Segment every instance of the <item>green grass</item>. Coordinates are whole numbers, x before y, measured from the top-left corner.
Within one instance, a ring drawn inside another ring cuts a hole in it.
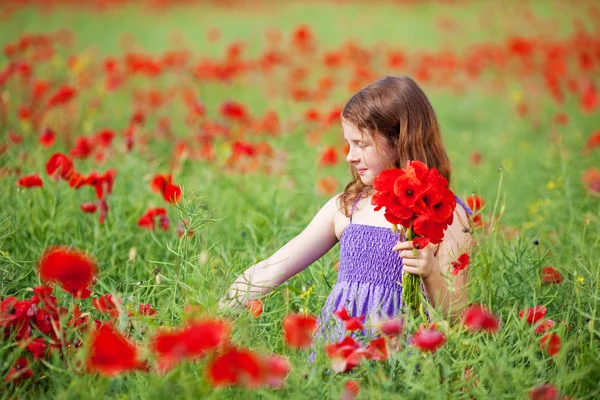
[[[381,363],[364,363],[349,375],[329,374],[330,363],[321,350],[313,367],[307,364],[308,352],[288,349],[283,343],[281,321],[288,312],[302,310],[318,314],[337,277],[332,265],[339,255],[338,246],[264,299],[264,312],[258,320],[245,313],[234,317],[233,342],[254,350],[285,355],[294,365],[284,390],[211,389],[204,377],[205,362],[183,363],[167,375],[133,373],[111,379],[76,373],[75,361],[84,357],[72,348],[34,366],[35,378],[16,385],[0,382],[2,398],[245,398],[337,398],[347,379],[360,379],[360,398],[525,398],[530,387],[545,382],[553,383],[563,395],[582,400],[599,396],[600,364],[598,360],[600,281],[600,201],[587,192],[581,182],[582,171],[597,164],[599,149],[584,157],[581,152],[586,139],[600,126],[597,114],[581,114],[577,98],[569,95],[561,108],[539,90],[540,77],[523,78],[493,70],[468,85],[461,95],[433,84],[422,85],[436,109],[453,166],[453,189],[462,199],[474,192],[484,196],[486,225],[494,217],[496,230],[479,232],[470,272],[470,301],[487,304],[502,320],[502,330],[495,335],[467,334],[459,325],[452,328],[446,345],[432,356],[403,350]],[[82,171],[118,169],[107,222],[99,225],[96,215],[81,214],[79,205],[94,198],[89,187],[74,191],[64,182],[50,182],[42,167],[53,151],[70,151],[60,138],[50,151],[37,145],[37,133],[19,123],[15,115],[22,89],[14,83],[0,90],[11,97],[9,120],[0,128],[5,144],[8,130],[22,133],[25,141],[0,154],[0,167],[20,167],[23,173],[41,172],[45,186],[41,189],[19,189],[14,175],[0,177],[0,297],[29,298],[29,289],[39,283],[34,267],[45,248],[58,243],[89,252],[99,263],[100,275],[93,295],[112,293],[123,299],[123,308],[132,310],[140,303],[150,303],[160,312],[157,321],[134,320],[133,338],[144,344],[149,336],[141,331],[180,324],[185,304],[198,304],[214,315],[217,301],[238,274],[277,250],[304,228],[328,197],[317,195],[316,184],[322,176],[335,176],[341,190],[350,177],[345,163],[326,168],[318,167],[319,152],[327,144],[341,145],[341,126],[330,127],[317,147],[307,143],[308,125],[296,123],[308,107],[329,111],[331,105],[343,105],[350,95],[343,85],[322,104],[296,103],[287,96],[266,96],[264,77],[244,77],[229,84],[201,82],[172,73],[158,80],[137,79],[116,94],[101,94],[104,106],[93,114],[85,102],[96,95],[93,89],[81,94],[73,124],[75,134],[87,134],[108,126],[122,132],[133,109],[128,88],[163,89],[176,82],[193,86],[215,120],[220,102],[231,98],[245,103],[256,116],[269,107],[277,110],[286,129],[278,137],[245,137],[251,141],[268,141],[277,152],[289,156],[282,175],[229,173],[216,164],[188,159],[177,165],[173,178],[184,188],[184,199],[178,207],[168,205],[148,188],[152,174],[168,172],[173,143],[155,138],[146,152],[123,153],[119,136],[114,157],[100,167],[91,160],[76,160],[76,168]],[[105,54],[120,55],[119,38],[126,32],[132,33],[141,50],[154,54],[173,47],[168,35],[177,30],[196,57],[221,55],[229,41],[244,39],[252,56],[264,49],[264,31],[272,26],[282,30],[285,42],[297,23],[311,23],[321,52],[353,39],[366,46],[382,43],[411,53],[451,48],[460,54],[480,42],[502,43],[512,35],[540,35],[549,40],[564,40],[573,31],[572,18],[579,18],[589,27],[595,25],[587,2],[533,1],[529,3],[539,23],[528,22],[517,2],[462,2],[452,5],[427,2],[416,5],[394,5],[383,2],[336,4],[271,3],[229,8],[203,6],[177,7],[159,13],[128,5],[104,14],[62,9],[47,15],[33,9],[19,10],[0,26],[0,46],[27,32],[47,32],[66,27],[73,31],[77,40],[72,49],[61,49],[52,65],[40,66],[35,75],[60,83],[74,80],[64,67],[68,55],[85,54],[95,66]],[[553,359],[539,351],[539,336],[517,316],[519,311],[544,303],[563,341],[561,353]],[[179,139],[196,133],[185,125],[183,105],[179,101],[149,117],[146,134],[152,137],[159,116],[169,116]],[[172,225],[169,231],[149,232],[136,227],[137,220],[149,206],[167,206]],[[6,375],[21,350],[10,337],[0,341],[0,377]],[[566,282],[544,287],[539,279],[542,266],[560,267]],[[178,239],[174,229],[179,219],[190,218],[196,233],[191,239]],[[517,93],[534,108],[533,117],[521,119],[515,111]],[[448,34],[437,26],[439,17],[451,17],[461,29]],[[205,29],[215,26],[223,32],[219,43],[207,43]],[[553,123],[555,112],[565,111],[572,119],[564,128]],[[470,367],[480,383],[476,386],[461,379],[465,367]],[[60,304],[72,310],[72,297],[54,288]],[[472,151],[480,151],[483,161],[478,167],[469,162]],[[219,163],[228,156],[228,147],[216,146]],[[81,306],[101,320],[88,299]],[[323,71],[315,65],[310,80],[318,78]],[[504,237],[504,230],[519,230],[517,237]],[[126,328],[128,318],[122,318],[119,327]],[[285,70],[274,78],[284,82]],[[502,79],[499,88],[490,83],[495,79]],[[379,67],[377,74],[391,73]],[[311,295],[303,295],[314,284]]]

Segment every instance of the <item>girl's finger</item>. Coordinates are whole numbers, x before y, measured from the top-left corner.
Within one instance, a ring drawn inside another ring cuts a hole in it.
[[[398,241],[395,247],[397,247],[401,249],[412,249],[413,247],[413,242],[411,241]]]
[[[408,259],[403,259],[403,264],[404,266],[415,267],[419,267],[420,263],[421,265],[422,263],[420,260],[416,259],[412,259],[406,258]]]
[[[405,259],[414,259],[418,258],[418,254],[416,255],[415,256],[413,250],[402,250],[399,254],[399,256]]]
[[[423,270],[417,267],[411,267],[405,266],[404,269],[405,272],[408,273],[415,275],[421,275]]]

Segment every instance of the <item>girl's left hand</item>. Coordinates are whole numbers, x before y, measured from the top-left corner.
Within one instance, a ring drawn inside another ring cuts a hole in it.
[[[394,251],[399,251],[399,255],[403,260],[403,269],[408,273],[421,276],[421,278],[427,278],[435,271],[439,271],[440,266],[435,254],[439,245],[428,244],[425,248],[419,249],[417,254],[415,255],[413,251],[414,247],[412,241],[400,241],[391,249]]]

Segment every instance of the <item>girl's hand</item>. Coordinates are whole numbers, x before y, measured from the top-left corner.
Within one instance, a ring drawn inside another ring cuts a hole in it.
[[[415,255],[413,243],[412,241],[400,241],[391,249],[394,251],[399,251],[399,255],[403,260],[404,270],[408,273],[421,276],[424,279],[428,277],[433,273],[440,270],[440,266],[435,254],[439,245],[428,244],[424,249],[419,249]]]

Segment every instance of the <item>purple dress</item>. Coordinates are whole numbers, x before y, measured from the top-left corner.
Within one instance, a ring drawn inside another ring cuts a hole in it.
[[[326,301],[317,323],[318,327],[313,343],[319,340],[330,343],[341,341],[345,335],[343,323],[332,314],[345,305],[350,317],[366,316],[366,321],[379,318],[388,319],[399,315],[402,307],[402,259],[392,249],[401,237],[400,232],[392,233],[391,227],[382,227],[352,223],[352,214],[361,196],[359,193],[352,207],[349,225],[342,234],[340,241],[340,259],[337,281]],[[457,196],[457,203],[461,205],[469,215],[473,213]],[[371,336],[374,332],[362,331],[362,335]],[[314,352],[310,358],[314,360]],[[423,292],[425,287],[421,286]]]

